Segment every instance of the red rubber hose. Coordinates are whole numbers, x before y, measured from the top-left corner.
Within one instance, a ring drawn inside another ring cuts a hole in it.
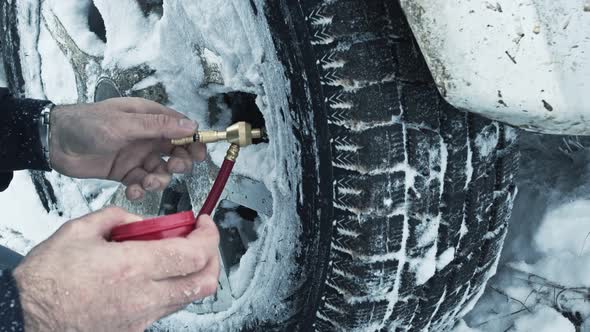
[[[227,159],[224,159],[223,163],[214,183],[212,188],[207,197],[206,200],[198,214],[197,218],[204,214],[211,215],[224,189],[232,170],[234,166],[235,162]]]

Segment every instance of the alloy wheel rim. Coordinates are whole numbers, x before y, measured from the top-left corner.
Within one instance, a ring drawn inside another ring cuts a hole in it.
[[[72,37],[58,16],[49,5],[43,4],[41,10],[41,23],[69,62],[75,76],[75,89],[78,97],[77,102],[98,102],[106,99],[127,96],[139,97],[165,104],[169,102],[169,96],[163,83],[153,79],[158,69],[142,62],[126,68],[105,60],[104,56],[85,51]],[[229,180],[221,200],[225,214],[238,207],[257,212],[259,219],[268,220],[273,214],[273,195],[262,181],[235,173]],[[228,256],[235,264],[236,256],[240,259],[239,251],[257,238],[252,238],[251,232],[237,232],[237,236],[222,235],[222,240],[229,243],[221,243],[222,266],[218,291],[215,296],[193,303],[187,310],[199,314],[220,312],[229,308],[235,299],[232,293],[229,275],[232,266],[226,263]],[[178,191],[177,204],[181,201],[184,194],[188,194],[191,208],[198,210],[212,184],[219,167],[209,160],[195,167],[192,175],[177,177],[170,191]],[[141,215],[149,216],[160,214],[168,203],[164,201],[167,193],[146,193],[146,198],[140,202],[128,202],[125,198],[124,189],[120,188],[108,199],[107,203],[125,207],[128,211]],[[223,85],[220,64],[216,59],[215,53],[206,48],[202,48],[197,45],[194,50],[202,61],[204,75],[200,88],[212,85]],[[86,191],[84,180],[78,180],[77,185],[81,194]],[[89,207],[96,206],[88,198],[95,194],[84,194]],[[147,15],[151,11],[162,13],[157,5],[148,10]],[[242,248],[237,250],[233,244],[237,241],[242,243]]]

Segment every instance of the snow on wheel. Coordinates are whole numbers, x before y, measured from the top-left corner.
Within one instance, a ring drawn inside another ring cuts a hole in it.
[[[222,128],[239,119],[267,127],[269,141],[244,149],[214,219],[220,227],[223,268],[217,294],[155,324],[153,330],[239,329],[366,330],[445,330],[453,325],[480,295],[489,277],[493,275],[504,238],[515,192],[513,177],[517,167],[516,136],[511,128],[453,108],[440,97],[397,2],[380,0],[298,1],[231,0],[167,1],[54,1],[13,0],[2,3],[5,60],[11,88],[30,97],[47,98],[57,103],[91,102],[119,96],[138,96],[164,103],[200,122],[202,128]],[[146,216],[199,208],[227,148],[222,144],[210,147],[211,160],[196,167],[192,175],[176,178],[172,186],[161,195],[151,195],[138,205],[124,201],[122,191],[108,182],[66,179],[55,174],[34,174],[37,188],[46,207],[64,213],[89,211],[113,202]]]

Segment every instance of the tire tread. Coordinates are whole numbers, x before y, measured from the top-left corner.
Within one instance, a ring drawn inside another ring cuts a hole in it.
[[[317,62],[328,119],[332,150],[334,218],[329,266],[314,326],[318,330],[375,330],[387,328],[393,330],[444,330],[452,326],[464,306],[479,292],[493,271],[502,246],[515,192],[514,179],[518,158],[514,141],[506,140],[506,126],[455,109],[446,103],[439,93],[396,1],[300,0],[308,25]],[[447,250],[455,250],[455,257],[435,272],[431,266]],[[495,149],[488,151],[477,145],[482,138],[497,142]]]

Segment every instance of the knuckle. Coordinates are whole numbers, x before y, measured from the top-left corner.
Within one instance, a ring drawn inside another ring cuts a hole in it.
[[[141,270],[137,265],[130,262],[125,262],[120,265],[117,270],[116,275],[115,277],[119,280],[128,280],[133,278],[141,273]]]
[[[101,211],[108,214],[118,214],[125,213],[125,210],[119,207],[115,206],[108,206]]]
[[[126,104],[127,103],[132,106],[140,108],[138,107],[141,107],[143,105],[144,101],[142,98],[136,97],[124,97],[123,100]]]
[[[76,220],[72,220],[67,222],[61,226],[61,231],[65,234],[69,236],[78,237],[83,235],[86,228],[87,223],[83,220],[78,219]]]
[[[202,283],[200,295],[204,297],[207,297],[215,294],[217,290],[218,282],[216,277],[214,276],[208,276],[206,277],[205,277]]]
[[[169,125],[172,119],[168,116],[163,114],[155,114],[148,117],[148,127],[153,127],[160,128],[165,127]]]
[[[197,252],[192,255],[190,259],[190,263],[197,271],[202,269],[205,265],[206,263],[206,259],[202,252]]]
[[[65,223],[61,226],[61,230],[62,232],[70,234],[75,232],[75,230],[80,226],[77,226],[77,222],[76,220],[72,220]]]

